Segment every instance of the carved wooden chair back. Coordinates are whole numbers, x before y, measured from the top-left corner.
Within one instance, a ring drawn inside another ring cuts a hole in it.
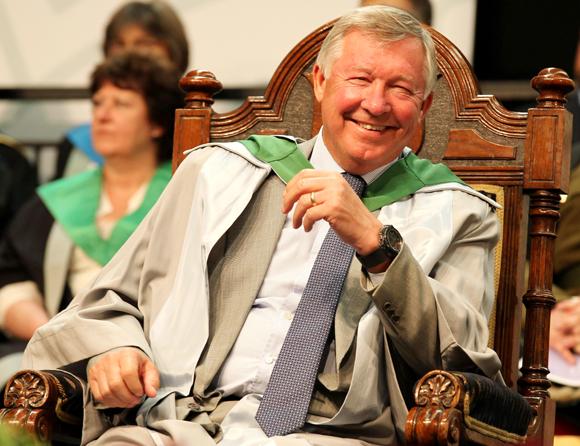
[[[565,72],[555,69],[542,70],[532,81],[532,85],[539,93],[537,106],[526,113],[507,111],[494,96],[481,94],[469,63],[454,45],[436,30],[430,29],[436,46],[439,75],[433,104],[421,133],[416,135],[412,148],[422,157],[445,163],[464,180],[476,188],[491,194],[502,204],[503,237],[497,249],[496,281],[497,297],[492,319],[490,343],[500,356],[503,366],[503,375],[508,385],[522,393],[538,412],[535,429],[536,437],[549,436],[553,417],[553,406],[548,396],[547,364],[549,313],[554,301],[551,291],[555,226],[559,216],[560,193],[567,190],[570,157],[571,123],[569,114],[564,110],[565,94],[574,87]],[[319,107],[314,97],[311,84],[311,70],[321,44],[333,23],[331,22],[317,29],[299,43],[280,64],[263,96],[249,96],[240,107],[228,113],[215,113],[212,109],[213,97],[222,87],[210,71],[192,71],[182,79],[181,85],[186,93],[186,106],[176,112],[174,148],[174,169],[182,162],[184,150],[203,143],[243,139],[253,134],[288,134],[308,139],[317,133],[321,125]],[[523,330],[524,349],[520,352],[522,301],[526,308],[526,325],[534,330]],[[527,248],[530,261],[529,282],[523,284]],[[518,360],[523,355],[522,374],[518,381]]]

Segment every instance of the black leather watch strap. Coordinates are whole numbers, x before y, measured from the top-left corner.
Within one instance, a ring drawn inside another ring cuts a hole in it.
[[[362,256],[357,253],[356,256],[359,261],[366,269],[370,269],[385,262],[393,259],[394,257],[388,255],[383,249],[380,248],[375,251],[365,256]]]
[[[379,248],[375,251],[365,256],[362,256],[357,253],[357,258],[366,269],[370,269],[388,261],[392,261],[398,254],[402,246],[403,241],[399,232],[391,225],[384,225],[379,232]]]

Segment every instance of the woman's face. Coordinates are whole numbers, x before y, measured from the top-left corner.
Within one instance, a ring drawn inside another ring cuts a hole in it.
[[[124,26],[109,46],[107,50],[107,57],[126,51],[136,51],[143,52],[170,60],[171,56],[165,43],[153,36],[140,26],[136,24],[130,24]]]
[[[92,97],[93,106],[92,117],[92,134],[94,147],[105,159],[113,157],[130,157],[137,156],[149,151],[156,152],[157,146],[155,139],[162,135],[164,129],[150,121],[146,102],[141,94],[133,90],[120,88],[110,83],[105,83]]]

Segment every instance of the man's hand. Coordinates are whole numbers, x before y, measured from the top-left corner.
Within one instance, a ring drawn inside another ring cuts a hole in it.
[[[293,216],[293,225],[296,229],[302,226],[306,232],[311,230],[315,222],[322,220],[326,220],[343,241],[351,246],[361,255],[368,255],[379,247],[379,232],[382,224],[365,206],[347,182],[339,173],[307,169],[297,174],[287,185],[284,193],[282,211],[287,214],[292,208],[296,204]]]
[[[568,363],[575,364],[576,359],[572,352],[580,353],[580,298],[576,297],[557,303],[551,312],[550,331],[550,339],[549,341],[550,347],[560,353]]]
[[[139,349],[130,347],[113,350],[103,355],[88,370],[89,387],[95,400],[106,407],[115,408],[130,408],[140,403],[143,396],[154,397],[159,387],[159,373],[152,361]]]

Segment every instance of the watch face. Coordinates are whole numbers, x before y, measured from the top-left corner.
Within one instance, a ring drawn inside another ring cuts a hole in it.
[[[389,226],[386,234],[387,242],[390,248],[398,252],[400,251],[403,246],[403,239],[399,233],[394,226]]]

